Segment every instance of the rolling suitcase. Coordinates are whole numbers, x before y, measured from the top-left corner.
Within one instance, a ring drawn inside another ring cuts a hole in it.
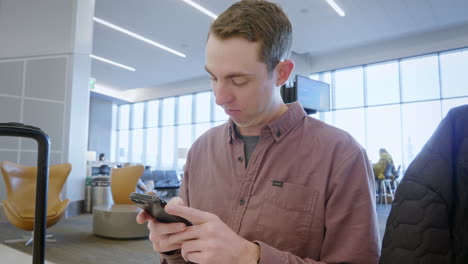
[[[35,139],[38,144],[37,178],[36,191],[36,199],[34,229],[33,260],[33,264],[44,264],[46,222],[48,182],[49,174],[49,161],[50,141],[48,135],[39,128],[18,123],[0,123],[0,136],[22,137]]]

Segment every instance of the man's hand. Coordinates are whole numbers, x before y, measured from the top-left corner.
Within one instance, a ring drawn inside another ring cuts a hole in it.
[[[207,264],[214,263],[236,264],[240,263],[244,264],[253,263],[257,263],[260,257],[260,250],[259,246],[241,237],[234,232],[223,222],[216,215],[185,206],[179,202],[172,202],[172,200],[165,208],[167,213],[182,217],[193,223],[193,226],[186,227],[186,231],[177,232],[173,229],[158,230],[158,237],[161,248],[176,248],[181,245],[181,252],[184,259],[195,263]]]
[[[150,232],[149,238],[152,243],[154,250],[160,252],[165,252],[180,249],[182,244],[176,243],[170,244],[170,240],[169,242],[168,239],[171,234],[176,234],[186,230],[186,225],[183,223],[163,223],[159,222],[143,210],[137,215],[136,221],[140,224],[147,222],[149,223],[147,225]],[[183,201],[179,198],[175,199],[174,197],[168,204],[177,204],[184,205]]]

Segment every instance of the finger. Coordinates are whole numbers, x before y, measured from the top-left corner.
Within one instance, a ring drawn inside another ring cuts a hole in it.
[[[149,238],[152,243],[152,246],[155,251],[160,252],[165,252],[174,250],[182,248],[180,243],[170,243],[167,239],[167,235],[158,236],[152,233],[151,232]]]
[[[164,209],[167,213],[185,218],[193,224],[202,224],[207,222],[213,219],[213,215],[209,213],[185,206],[173,203],[171,204],[167,204]]]
[[[181,247],[181,253],[183,258],[187,261],[188,259],[188,255],[189,253],[200,252],[204,249],[200,240],[191,240],[183,243]]]
[[[183,243],[187,241],[199,239],[200,237],[198,230],[199,228],[196,226],[191,226],[186,228],[186,231],[172,234],[167,237],[167,240],[169,244],[174,244]]]
[[[181,246],[183,245],[179,244],[171,245],[171,246],[161,249],[163,248],[160,248],[156,247],[155,243],[154,245],[153,243],[153,250],[159,252],[160,252],[164,254],[165,252],[181,249]]]
[[[162,235],[166,235],[178,233],[186,230],[187,226],[183,223],[163,223],[159,222],[156,220],[152,220],[148,221],[148,229],[149,229],[151,233],[153,233],[158,236]]]
[[[141,210],[138,214],[136,218],[137,223],[142,224],[151,219],[155,219],[153,218],[143,210]]]
[[[175,197],[171,199],[168,203],[168,205],[171,204],[181,205],[185,205],[185,202],[179,197]]]
[[[194,251],[196,252],[191,252],[186,255],[186,261],[189,261],[195,263],[206,263],[207,258],[206,256],[206,252],[204,251]]]

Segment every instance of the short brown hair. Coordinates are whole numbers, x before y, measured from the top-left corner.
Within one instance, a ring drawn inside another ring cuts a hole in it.
[[[272,72],[278,63],[283,60],[289,58],[291,52],[292,40],[292,26],[287,16],[278,5],[267,1],[259,0],[243,0],[234,4],[221,14],[218,17],[212,24],[210,28],[210,33],[223,40],[233,37],[240,36],[245,38],[250,41],[254,42],[259,41],[260,45],[259,56],[260,61],[266,63],[268,71]]]

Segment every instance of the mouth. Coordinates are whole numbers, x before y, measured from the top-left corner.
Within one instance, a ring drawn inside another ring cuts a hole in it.
[[[230,116],[236,115],[241,112],[240,111],[240,110],[225,109],[225,113]]]

